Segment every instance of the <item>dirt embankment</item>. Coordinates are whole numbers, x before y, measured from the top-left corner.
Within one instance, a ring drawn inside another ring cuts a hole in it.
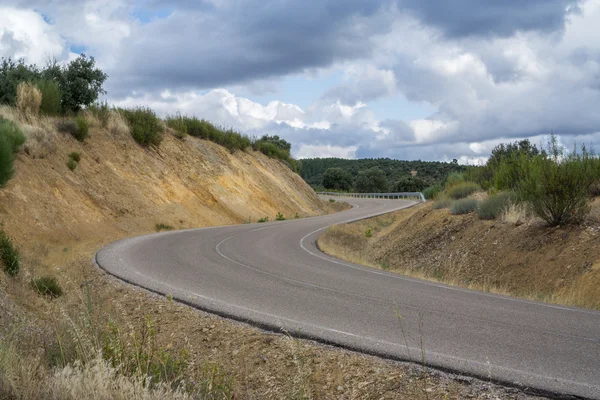
[[[534,219],[512,223],[480,220],[476,214],[452,215],[448,209],[435,210],[431,203],[352,224],[333,227],[319,238],[319,246],[326,252],[348,260],[419,277],[477,289],[569,305],[600,309],[600,200],[593,203],[592,212],[584,224],[553,228],[547,227],[542,221]]]
[[[230,152],[212,143],[192,138],[180,140],[168,134],[158,150],[140,148],[128,135],[116,136],[96,127],[83,144],[67,136],[43,130],[48,123],[28,130],[30,137],[16,163],[17,175],[0,193],[0,220],[21,251],[22,261],[20,274],[13,279],[0,272],[0,329],[0,350],[5,350],[9,341],[21,354],[12,353],[0,360],[0,398],[3,392],[2,383],[11,382],[11,390],[23,398],[38,398],[45,392],[39,387],[40,375],[53,382],[47,363],[49,347],[64,332],[71,334],[80,320],[90,329],[106,329],[108,320],[119,324],[124,334],[151,321],[160,347],[168,349],[188,349],[190,376],[205,379],[216,386],[222,377],[230,378],[234,398],[392,398],[399,399],[470,398],[526,398],[522,393],[472,379],[433,372],[411,365],[395,363],[264,332],[258,329],[201,312],[124,284],[92,267],[90,260],[97,249],[109,242],[123,237],[153,232],[156,224],[171,225],[174,229],[240,223],[267,216],[272,220],[278,211],[290,218],[339,211],[343,204],[320,201],[303,181],[283,164],[257,153]],[[30,278],[43,275],[55,276],[65,291],[62,297],[51,300],[35,293],[29,284]],[[82,160],[72,172],[65,166],[70,152],[79,152]],[[99,321],[91,326],[88,320]]]

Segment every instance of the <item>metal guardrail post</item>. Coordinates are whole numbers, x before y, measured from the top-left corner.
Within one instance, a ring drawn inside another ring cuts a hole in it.
[[[329,192],[316,192],[317,195],[340,197],[368,198],[393,199],[415,199],[420,201],[426,204],[426,200],[424,196],[421,192],[409,192],[387,193],[351,193]]]

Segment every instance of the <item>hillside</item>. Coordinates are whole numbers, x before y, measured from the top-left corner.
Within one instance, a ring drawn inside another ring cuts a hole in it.
[[[350,224],[332,227],[318,239],[319,247],[325,252],[347,260],[431,280],[444,282],[449,284],[561,304],[600,309],[600,201],[596,200],[592,205],[592,211],[584,224],[550,228],[543,221],[530,217],[515,221],[493,220],[481,220],[476,214],[454,215],[447,209],[437,209],[433,203]],[[366,236],[367,229],[371,231],[372,237]]]
[[[335,158],[316,158],[312,159],[301,159],[301,165],[300,174],[305,181],[314,188],[322,188],[323,174],[328,168],[340,168],[350,173],[355,180],[359,172],[374,167],[380,168],[385,173],[389,185],[394,185],[402,178],[408,177],[411,171],[416,171],[418,177],[422,178],[430,185],[438,184],[450,173],[455,171],[459,172],[464,171],[466,167],[453,163],[439,162],[411,161],[393,160],[388,158],[372,159],[359,159],[355,160]]]

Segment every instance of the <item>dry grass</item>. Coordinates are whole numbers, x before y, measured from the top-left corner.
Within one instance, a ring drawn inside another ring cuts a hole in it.
[[[26,137],[26,141],[23,147],[24,152],[34,158],[44,158],[56,152],[57,148],[57,133],[54,121],[52,117],[20,113],[16,108],[4,105],[0,105],[0,117],[11,121],[18,124]]]
[[[514,225],[518,225],[530,223],[536,220],[536,218],[533,214],[530,209],[525,203],[521,203],[515,204],[514,203],[509,205],[507,209],[501,215],[500,220],[506,223]]]
[[[115,110],[110,110],[109,114],[107,126],[107,130],[113,135],[117,137],[122,138],[129,137],[130,131],[129,127],[125,119],[122,114]]]
[[[21,82],[17,87],[17,109],[22,115],[27,116],[35,116],[39,115],[40,106],[42,101],[42,96],[39,90],[33,84],[25,82]]]

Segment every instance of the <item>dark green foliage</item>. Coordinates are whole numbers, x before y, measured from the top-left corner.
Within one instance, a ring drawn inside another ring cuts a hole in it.
[[[332,198],[331,199],[330,197],[329,202],[332,203],[336,202],[336,200]]]
[[[415,177],[411,176],[407,176],[400,179],[396,184],[395,191],[398,192],[420,192],[428,186],[428,182],[421,178],[416,176]]]
[[[40,294],[54,298],[60,297],[64,293],[56,278],[47,276],[43,277],[36,278],[31,281],[31,285],[34,290]]]
[[[55,81],[47,79],[43,79],[38,81],[36,85],[42,96],[42,101],[40,107],[40,112],[45,115],[51,115],[51,116],[60,114],[61,110],[61,101],[62,95],[58,85]]]
[[[83,142],[88,136],[89,126],[86,118],[80,115],[75,118],[75,123],[77,126],[76,132],[74,136],[78,141]]]
[[[268,143],[274,145],[276,148],[285,152],[289,155],[291,150],[291,143],[290,143],[276,135],[274,136],[265,135],[261,137],[260,141],[263,143]]]
[[[357,178],[355,182],[355,190],[360,193],[377,193],[386,192],[388,189],[388,184],[386,176],[384,172],[380,169],[376,167],[373,167],[363,171],[360,171]]]
[[[282,221],[286,220],[286,219],[281,212],[278,212],[275,219],[277,221]]]
[[[156,224],[155,225],[155,230],[158,232],[165,230],[169,231],[175,229],[170,225],[162,223],[158,223]]]
[[[188,131],[188,127],[182,115],[178,113],[174,115],[170,115],[166,117],[165,122],[167,126],[175,131],[176,137],[183,139],[187,135]]]
[[[323,187],[328,190],[348,191],[352,190],[353,186],[353,179],[351,174],[341,168],[328,168],[323,174]]]
[[[83,53],[78,57],[69,63],[67,67],[63,68],[58,78],[58,83],[62,93],[62,100],[61,104],[64,112],[77,112],[83,107],[91,105],[97,100],[99,95],[106,93],[102,86],[108,77],[104,72],[95,67],[95,61],[93,57],[87,58]]]
[[[467,168],[456,163],[394,160],[387,158],[354,160],[337,158],[316,158],[314,159],[303,159],[300,171],[300,174],[305,181],[314,188],[320,188],[323,181],[323,175],[326,170],[330,168],[340,168],[350,173],[353,178],[356,179],[360,171],[375,167],[380,168],[386,175],[388,182],[397,182],[401,179],[409,175],[411,171],[417,171],[417,176],[427,182],[427,186],[443,183],[444,178],[452,171],[463,172]]]
[[[472,182],[463,182],[455,185],[446,190],[446,194],[453,199],[457,200],[462,199],[474,193],[481,189],[476,183]]]
[[[452,214],[456,215],[460,215],[469,213],[473,212],[477,210],[478,204],[477,200],[473,199],[461,199],[453,202],[450,208]]]
[[[76,152],[73,152],[69,154],[69,158],[70,158],[77,162],[80,162],[81,158],[80,153]]]
[[[143,146],[159,146],[163,139],[164,129],[159,118],[156,115],[154,111],[149,108],[143,107],[135,107],[137,108],[125,109],[118,109],[120,111],[127,121],[130,129],[130,133],[136,142]]]
[[[78,165],[78,162],[73,159],[74,158],[69,158],[69,159],[66,164],[70,171],[71,169],[71,171],[75,170]]]
[[[268,222],[269,220],[269,218],[268,217],[264,217],[257,220],[259,221],[256,222],[261,223]]]
[[[4,231],[0,229],[0,263],[4,269],[6,273],[11,276],[15,276],[18,274],[20,267],[20,258],[18,250],[13,245],[11,240],[8,236]]]
[[[574,151],[570,154],[558,145],[556,137],[552,136],[548,149],[548,154],[543,154],[527,159],[524,163],[525,176],[521,179],[517,186],[517,192],[522,199],[530,203],[535,214],[552,226],[562,225],[572,222],[576,223],[581,222],[590,210],[590,200],[589,191],[591,186],[598,181],[600,174],[600,160],[591,154],[583,147],[581,152]]]
[[[518,199],[516,194],[513,192],[502,192],[495,195],[491,195],[485,200],[479,203],[477,210],[478,215],[482,219],[490,220],[495,219],[501,215],[512,204],[516,203]]]
[[[11,121],[0,118],[0,135],[6,138],[11,147],[12,153],[16,153],[20,150],[21,146],[25,143],[26,139],[24,135],[19,126]]]
[[[441,186],[437,185],[436,185],[425,188],[422,192],[425,198],[429,200],[434,199],[435,199],[437,195],[442,191]]]
[[[0,64],[0,104],[7,104],[12,106],[16,106],[16,98],[17,86],[22,82],[36,82],[40,77],[40,70],[34,65],[26,65],[22,59],[15,61],[10,58],[2,58],[2,62]]]
[[[253,150],[261,152],[269,157],[278,159],[285,163],[293,172],[298,172],[300,164],[290,156],[291,144],[277,136],[270,136],[266,135],[256,140],[252,144]]]

